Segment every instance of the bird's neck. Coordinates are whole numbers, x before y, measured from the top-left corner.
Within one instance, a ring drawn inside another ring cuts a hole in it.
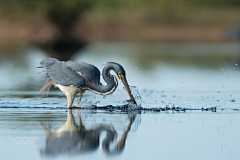
[[[104,79],[107,84],[107,85],[98,84],[98,86],[96,86],[90,91],[97,93],[97,94],[106,95],[113,93],[116,89],[118,85],[118,81],[116,77],[116,76],[110,74],[110,71],[115,69],[111,67],[106,66],[108,67],[104,67],[103,71],[102,72],[103,79]]]

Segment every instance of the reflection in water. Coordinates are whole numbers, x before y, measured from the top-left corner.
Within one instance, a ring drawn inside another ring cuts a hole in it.
[[[136,114],[131,115],[129,123],[121,138],[113,149],[110,149],[110,142],[115,141],[117,137],[117,133],[115,129],[111,126],[106,124],[101,124],[94,127],[88,130],[86,130],[82,122],[81,117],[79,119],[79,125],[77,125],[74,119],[71,108],[68,111],[67,119],[56,131],[52,132],[42,124],[40,123],[41,127],[46,131],[47,135],[45,149],[41,150],[41,154],[46,155],[50,155],[67,154],[72,155],[82,153],[89,151],[94,151],[99,145],[100,138],[100,133],[106,130],[106,137],[102,143],[102,147],[105,152],[109,154],[116,154],[120,152],[124,149],[125,143],[127,136],[132,124],[135,120]]]

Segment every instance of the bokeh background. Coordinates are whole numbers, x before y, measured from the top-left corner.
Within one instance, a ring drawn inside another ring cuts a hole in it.
[[[236,0],[140,0],[66,0],[0,0],[0,55],[1,91],[15,90],[14,95],[22,95],[15,91],[23,91],[27,94],[20,98],[34,97],[42,84],[41,76],[33,76],[40,70],[35,68],[44,57],[54,57],[63,60],[69,60],[84,61],[96,65],[101,70],[101,65],[107,61],[112,61],[120,63],[125,67],[130,85],[137,86],[144,100],[151,102],[187,102],[192,100],[193,103],[208,99],[212,103],[221,103],[221,97],[227,102],[234,102],[240,97],[237,93],[240,88],[238,88],[240,48],[239,42],[240,38],[240,1]],[[26,93],[25,91],[35,91],[34,93]],[[1,101],[9,101],[7,98]],[[194,98],[190,96],[198,95]]]
[[[200,1],[196,0],[122,0],[103,0],[99,1],[95,0],[54,0],[50,1],[44,0],[0,0],[0,50],[1,56],[11,53],[13,51],[23,52],[28,47],[34,45],[39,47],[51,56],[64,60],[72,58],[70,57],[89,43],[103,41],[139,42],[150,43],[161,42],[170,43],[194,43],[228,43],[239,42],[240,32],[240,2],[237,0],[204,0]]]
[[[40,151],[45,148],[46,140],[46,132],[38,125],[41,121],[53,131],[57,129],[66,121],[68,113],[66,108],[67,100],[62,92],[52,86],[48,95],[44,93],[36,97],[44,81],[44,74],[34,75],[43,70],[36,68],[41,60],[48,57],[53,57],[63,60],[71,60],[87,62],[95,65],[102,71],[102,64],[108,61],[118,62],[124,66],[129,85],[135,86],[133,93],[141,96],[142,100],[138,104],[145,108],[166,108],[179,107],[183,109],[157,112],[153,110],[137,112],[124,112],[117,110],[97,110],[77,109],[72,112],[77,125],[81,117],[87,130],[100,124],[113,125],[119,135],[117,141],[123,135],[130,121],[131,114],[138,114],[133,124],[126,140],[126,146],[118,156],[107,156],[100,144],[97,150],[71,157],[71,159],[138,159],[186,159],[240,159],[240,141],[239,136],[240,118],[240,80],[240,0],[0,0],[0,142],[0,159],[17,159],[21,160],[32,159],[40,160],[48,158],[43,156]],[[113,94],[106,96],[97,95],[89,91],[84,92],[80,106],[88,108],[93,105],[100,106],[120,106],[127,103],[128,96],[120,82],[118,87]],[[20,139],[24,137],[37,137],[38,141],[32,141],[27,144],[10,144],[10,138]],[[69,159],[70,155],[65,152],[60,153],[55,159]],[[60,143],[70,144],[65,138]],[[78,104],[78,96],[76,96],[74,107]],[[75,139],[74,144],[67,148],[74,149]],[[106,133],[100,140],[106,138]],[[55,150],[59,149],[58,144]]]

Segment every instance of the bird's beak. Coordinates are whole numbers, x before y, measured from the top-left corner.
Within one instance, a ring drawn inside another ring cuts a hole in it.
[[[121,80],[125,88],[129,95],[130,98],[130,102],[131,101],[135,104],[136,104],[135,100],[132,94],[126,79],[122,74],[118,74],[119,79]]]
[[[39,67],[35,67],[38,68],[44,68],[41,66],[37,66]]]

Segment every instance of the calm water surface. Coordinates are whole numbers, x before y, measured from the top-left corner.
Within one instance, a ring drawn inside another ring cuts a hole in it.
[[[114,61],[123,65],[127,73],[127,80],[131,86],[136,86],[142,98],[141,107],[148,108],[182,107],[190,110],[178,112],[170,110],[161,112],[145,111],[124,112],[117,110],[111,112],[107,110],[82,110],[75,109],[70,111],[65,108],[67,103],[66,97],[59,90],[52,88],[48,94],[44,93],[36,97],[43,82],[43,75],[34,75],[41,70],[35,68],[41,60],[47,56],[37,48],[31,47],[22,54],[5,56],[0,58],[0,141],[0,159],[7,159],[80,159],[162,159],[240,159],[240,143],[238,132],[240,127],[239,102],[240,97],[239,72],[239,46],[224,44],[219,45],[201,44],[153,44],[149,45],[112,43],[97,43],[91,45],[83,51],[73,57],[74,60],[87,62],[96,65],[101,71],[106,61]],[[106,97],[87,92],[83,95],[81,106],[87,107],[93,104],[99,106],[113,105],[118,106],[124,105],[128,96],[121,82],[116,92]],[[201,108],[210,108],[215,106],[217,111],[202,111]],[[79,102],[75,98],[75,106]]]

